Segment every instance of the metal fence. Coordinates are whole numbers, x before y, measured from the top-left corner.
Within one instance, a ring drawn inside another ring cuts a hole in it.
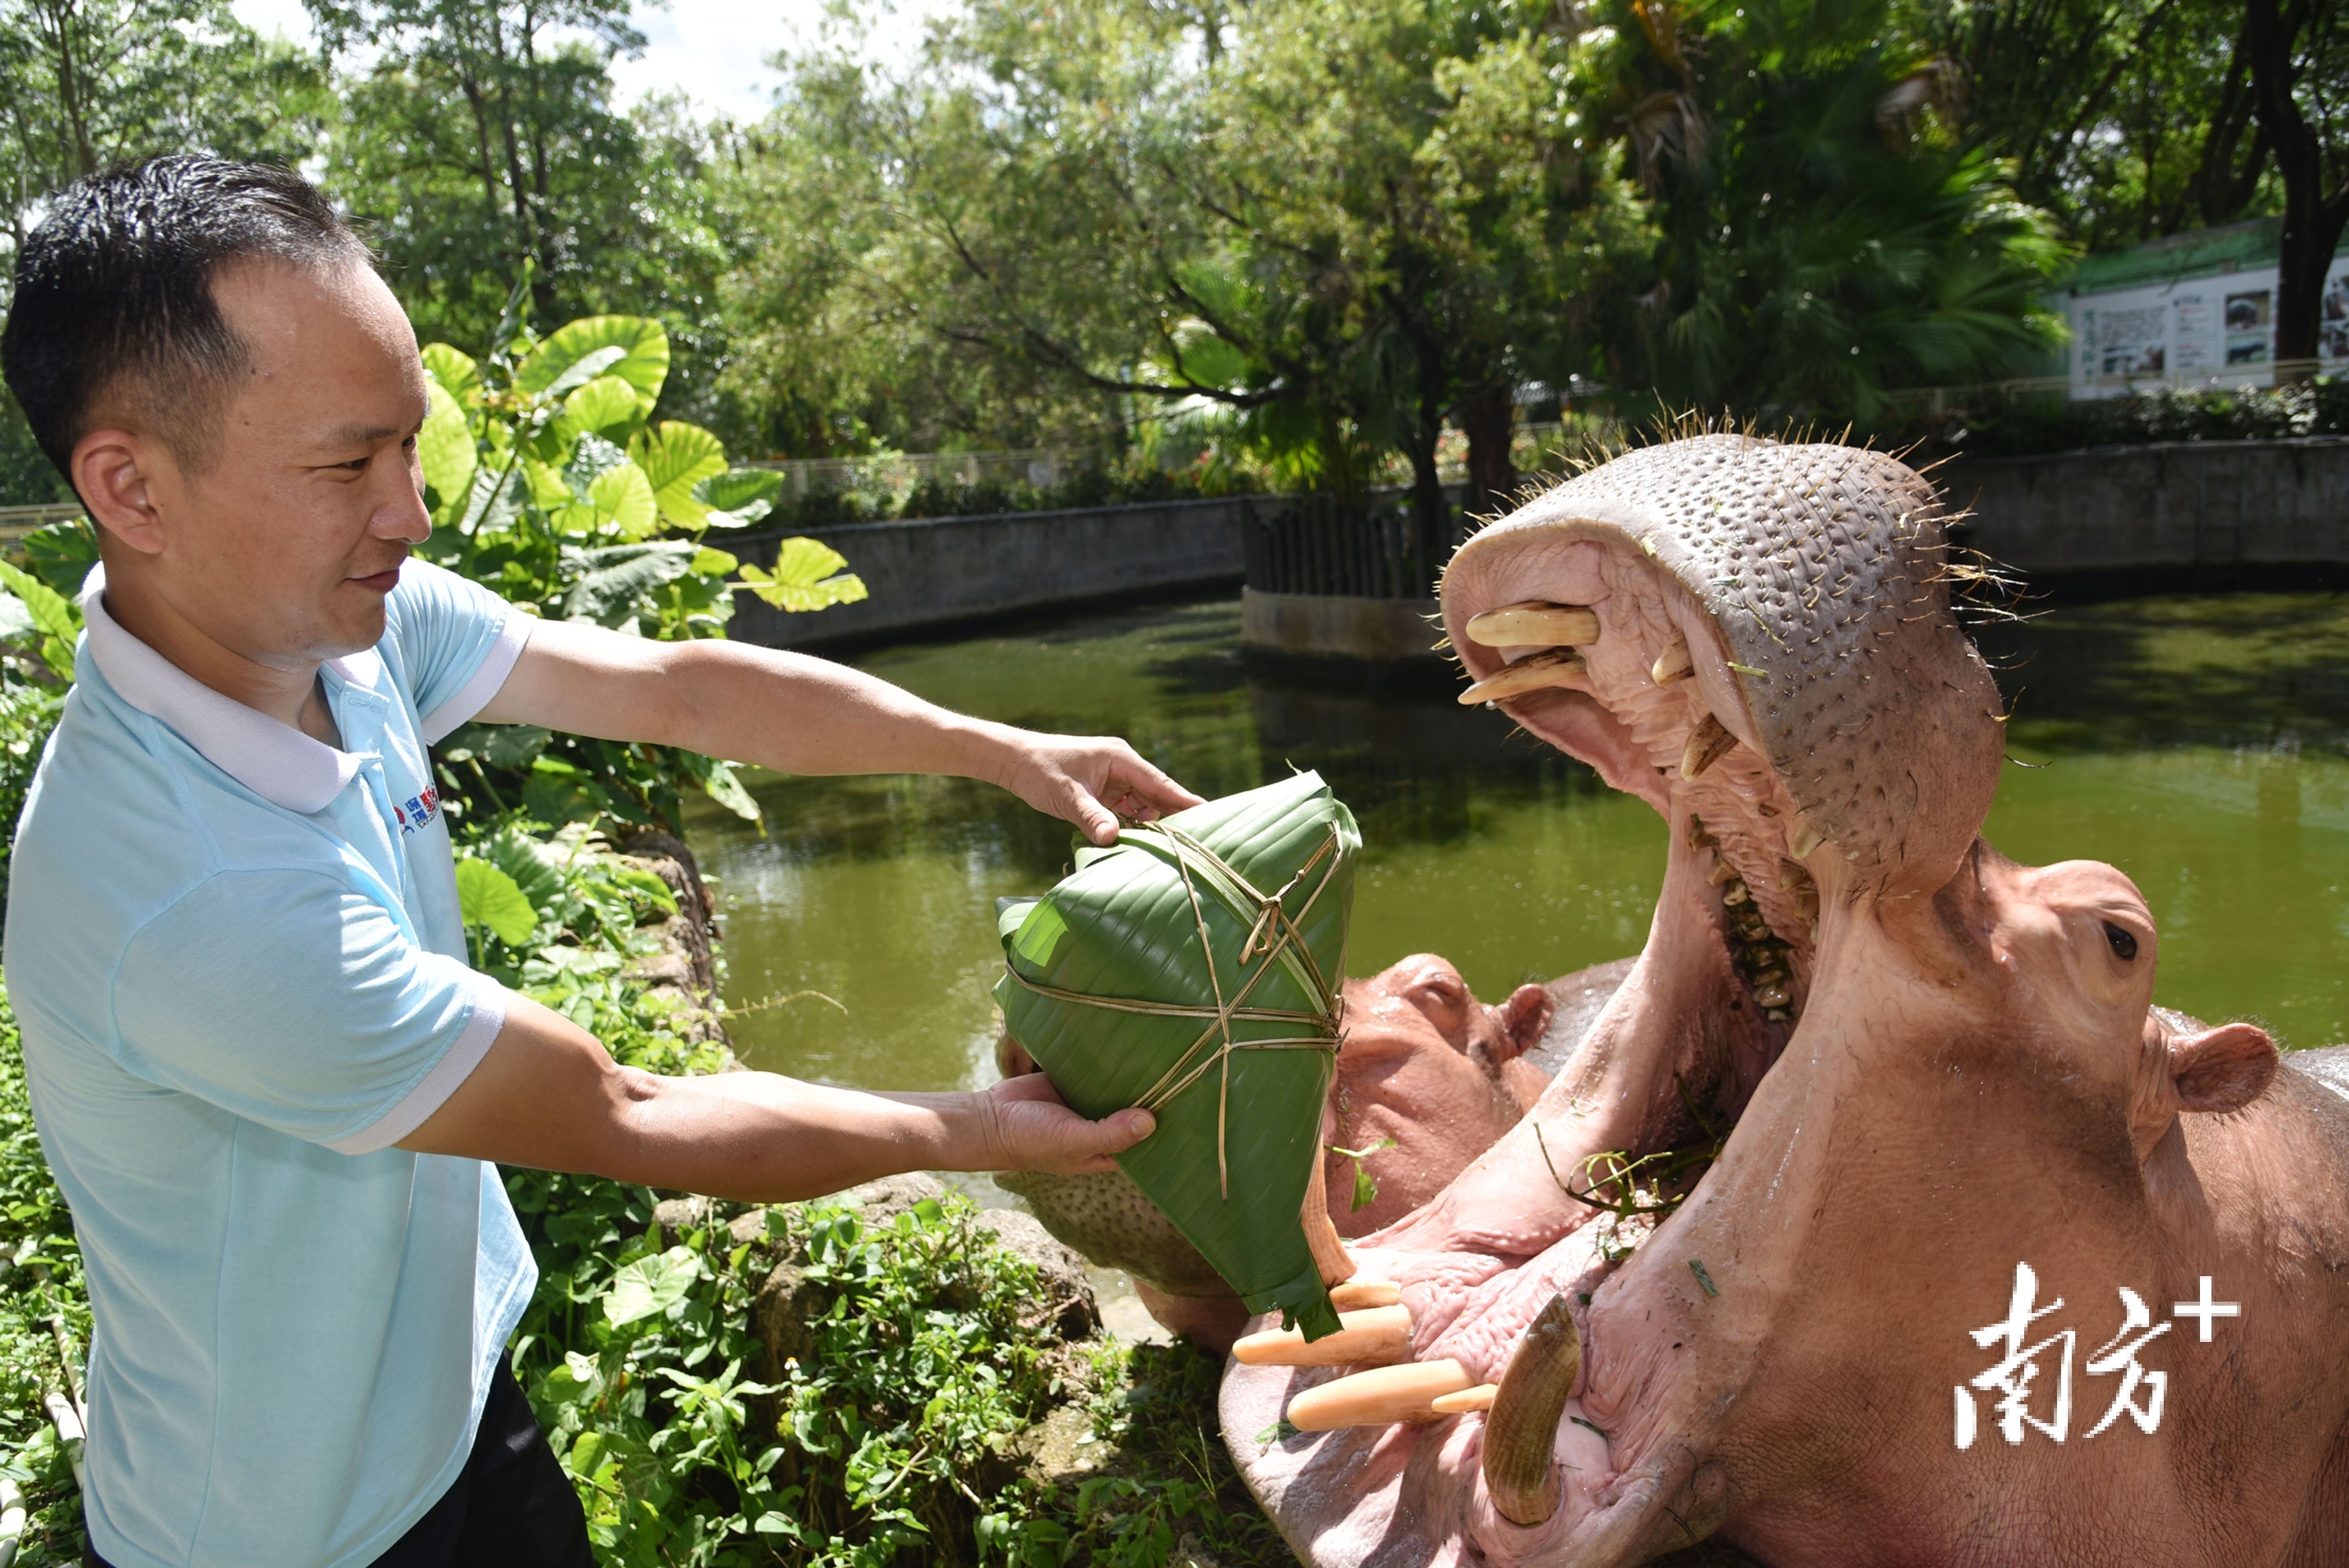
[[[1375,497],[1366,515],[1349,515],[1330,494],[1309,492],[1257,499],[1243,526],[1247,586],[1259,593],[1331,595],[1394,600],[1420,600],[1431,597],[1444,562],[1474,528],[1460,506],[1448,498],[1439,535],[1432,541],[1422,534],[1408,496],[1384,493]]]
[[[0,543],[16,543],[38,528],[53,523],[76,520],[84,516],[84,510],[78,503],[55,503],[40,505],[0,507]]]
[[[1103,460],[1099,453],[1067,449],[1030,449],[935,454],[886,454],[864,458],[832,459],[762,459],[745,462],[743,466],[783,474],[786,492],[794,500],[822,490],[905,493],[919,484],[936,482],[974,485],[985,482],[1024,483],[1041,488],[1057,483],[1065,476]]]

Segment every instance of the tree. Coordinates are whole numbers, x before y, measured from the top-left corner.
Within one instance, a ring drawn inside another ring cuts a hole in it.
[[[0,185],[5,191],[7,257],[0,257],[0,308],[5,308],[12,259],[50,193],[109,164],[172,151],[201,151],[291,165],[314,154],[331,101],[324,63],[285,44],[263,41],[233,16],[224,0],[0,0]],[[69,499],[70,488],[39,451],[13,400],[0,394],[0,503]]]
[[[1968,137],[2015,163],[2014,187],[2024,199],[2056,214],[2075,236],[2093,247],[2120,246],[2199,226],[2223,223],[2271,206],[2267,141],[2254,117],[2240,4],[2234,0],[1924,0],[1903,22],[1929,49],[1963,70],[1952,104]]]
[[[1843,417],[1873,415],[1888,389],[1995,376],[2055,331],[2038,297],[2065,256],[2048,215],[2016,198],[2011,168],[1955,134],[1954,72],[1917,43],[1902,39],[1880,0],[1630,0],[1617,36],[1609,112],[1659,201],[1665,237],[1638,344],[1645,380],[1671,401]]]
[[[653,311],[679,346],[685,385],[671,391],[672,404],[704,418],[718,418],[712,385],[725,357],[718,282],[740,255],[713,170],[733,155],[730,128],[698,124],[678,101],[656,100],[627,113],[614,108],[610,60],[642,46],[623,0],[316,0],[311,8],[324,41],[338,53],[370,50],[368,68],[346,82],[328,146],[325,182],[365,225],[421,335],[484,341],[499,319],[510,280],[528,270],[531,305],[542,322],[616,310]]]
[[[2321,298],[2327,273],[2349,219],[2349,6],[2339,0],[2297,0],[2287,14],[2275,0],[2247,0],[2243,37],[2253,81],[2259,121],[2272,152],[2284,190],[2280,270],[2275,315],[2275,355],[2282,377],[2306,380],[2317,356]]]

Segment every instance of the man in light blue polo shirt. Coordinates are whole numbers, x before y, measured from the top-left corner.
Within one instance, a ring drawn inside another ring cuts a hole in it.
[[[502,1359],[536,1277],[492,1160],[750,1200],[788,1201],[907,1168],[1093,1170],[1151,1130],[1146,1112],[1085,1122],[1029,1077],[973,1095],[862,1095],[755,1073],[671,1080],[620,1068],[576,1026],[471,970],[426,745],[471,717],[687,747],[798,773],[934,770],[988,778],[1108,841],[1117,808],[1145,815],[1194,799],[1118,742],[1034,735],[949,714],[837,665],[725,643],[657,644],[517,614],[491,593],[407,556],[429,531],[414,451],[428,402],[411,329],[354,239],[305,182],[279,171],[185,157],[94,177],[62,193],[22,252],[0,360],[36,435],[100,525],[103,565],[88,584],[77,683],[24,812],[13,863],[5,962],[43,1146],[74,1213],[92,1297],[87,1514],[94,1558],[115,1568],[586,1563],[581,1515]]]

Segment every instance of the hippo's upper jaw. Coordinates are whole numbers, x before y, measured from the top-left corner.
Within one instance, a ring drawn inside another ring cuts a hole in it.
[[[1610,1314],[1632,1228],[1590,1222],[1609,1152],[1637,1157],[1702,1142],[1738,1119],[1779,1057],[1799,1045],[1841,933],[1887,902],[1923,903],[1958,871],[1990,806],[2002,749],[1996,688],[1949,607],[1940,511],[1930,485],[1877,452],[1713,435],[1637,450],[1557,487],[1462,547],[1443,583],[1445,627],[1480,697],[1657,809],[1671,823],[1669,862],[1651,937],[1639,965],[1533,1111],[1432,1204],[1361,1244],[1365,1274],[1402,1284],[1415,1364],[1454,1363],[1455,1383],[1503,1386],[1488,1417],[1257,1440],[1324,1372],[1237,1366],[1224,1385],[1225,1432],[1250,1482],[1291,1541],[1316,1566],[1503,1560],[1601,1565],[1639,1563],[1716,1524],[1704,1442],[1680,1430],[1700,1389],[1672,1386],[1678,1295],[1713,1288],[1700,1268]],[[1378,1393],[1376,1383],[1346,1386],[1348,1406]]]

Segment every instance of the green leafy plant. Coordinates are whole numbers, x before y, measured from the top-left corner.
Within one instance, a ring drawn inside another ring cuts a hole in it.
[[[775,570],[742,569],[735,554],[707,542],[710,535],[761,522],[781,490],[780,475],[732,466],[719,438],[697,424],[653,417],[671,365],[668,339],[659,322],[634,315],[585,316],[540,337],[526,324],[527,273],[481,359],[442,342],[422,349],[430,406],[418,449],[435,530],[419,552],[499,592],[527,612],[670,641],[724,635],[736,592],[750,592],[781,609],[808,612],[865,596],[837,554],[809,539],[784,540]],[[519,807],[549,822],[595,817],[678,828],[681,792],[697,788],[753,820],[759,809],[725,764],[673,749],[469,725],[440,748],[444,783],[493,814]]]

